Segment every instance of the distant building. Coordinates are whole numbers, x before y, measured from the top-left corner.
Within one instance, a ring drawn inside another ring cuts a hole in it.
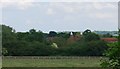
[[[111,42],[109,43],[114,42],[118,42],[118,39],[116,38],[102,38],[100,39],[107,42]]]
[[[81,33],[79,32],[72,32],[71,31],[70,36],[67,41],[67,44],[71,44],[79,40],[80,40],[81,36]]]

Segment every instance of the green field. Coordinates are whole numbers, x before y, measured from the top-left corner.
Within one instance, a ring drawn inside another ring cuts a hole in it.
[[[65,59],[67,58],[57,59],[50,59],[42,58],[44,59],[30,58],[3,58],[3,61],[2,66],[5,67],[100,67],[100,65],[101,61],[100,63],[101,58],[99,57],[82,57],[80,58],[76,58],[78,59],[74,58]]]

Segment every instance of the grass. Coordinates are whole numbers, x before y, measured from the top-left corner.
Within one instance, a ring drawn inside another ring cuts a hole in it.
[[[2,58],[0,56],[0,68],[2,68]]]
[[[98,57],[95,58],[91,57],[84,57],[86,58],[72,59],[63,59],[65,58],[61,59],[43,59],[45,58],[41,59],[37,59],[27,58],[29,59],[21,58],[12,59],[10,58],[3,58],[3,61],[2,66],[5,67],[100,67],[100,62],[101,64],[100,59],[102,58]]]

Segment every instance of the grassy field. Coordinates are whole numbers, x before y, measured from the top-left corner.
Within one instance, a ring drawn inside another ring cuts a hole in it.
[[[67,58],[57,59],[50,59],[42,58],[44,59],[32,58],[3,58],[3,61],[2,66],[5,67],[100,67],[100,62],[101,64],[100,59],[102,58],[98,57],[82,57],[80,58],[73,58],[65,59]]]

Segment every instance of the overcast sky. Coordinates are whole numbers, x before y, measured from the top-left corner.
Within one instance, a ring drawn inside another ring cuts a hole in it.
[[[42,32],[47,32],[51,30],[58,31],[83,31],[87,29],[96,30],[103,30],[101,31],[110,30],[117,30],[118,28],[118,6],[117,2],[25,2],[19,1],[21,2],[15,2],[17,3],[10,2],[2,4],[2,11],[1,10],[0,12],[2,12],[2,17],[1,16],[0,19],[2,18],[2,21],[0,21],[2,23],[6,25],[8,25],[12,27],[18,31],[28,31],[28,30],[33,28],[39,30],[44,31]]]

